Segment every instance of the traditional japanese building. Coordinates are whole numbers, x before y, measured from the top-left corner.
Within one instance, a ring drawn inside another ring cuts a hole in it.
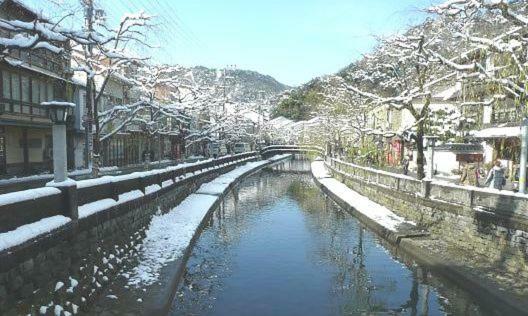
[[[73,86],[71,81],[70,62],[69,56],[70,50],[67,43],[58,43],[57,46],[61,46],[65,49],[63,53],[57,54],[45,49],[23,50],[11,50],[11,55],[0,62],[0,175],[13,175],[32,174],[50,170],[52,163],[52,151],[51,122],[48,117],[46,109],[41,106],[42,102],[54,100],[63,101],[71,101],[73,97]],[[0,17],[10,20],[33,21],[43,17],[18,1],[12,0],[0,1]],[[15,35],[4,29],[0,30],[3,37],[11,37]],[[69,154],[73,157],[73,144],[69,141]],[[72,123],[69,128],[69,139],[74,132]]]

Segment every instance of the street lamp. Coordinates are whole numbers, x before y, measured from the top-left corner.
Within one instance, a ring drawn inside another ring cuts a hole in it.
[[[72,115],[75,104],[67,102],[52,101],[50,102],[44,102],[40,104],[48,109],[49,117],[53,124],[52,130],[53,144],[53,155],[54,177],[54,182],[64,182],[67,178],[67,153],[66,130],[66,125],[68,117]]]
[[[438,138],[437,136],[425,136],[426,141],[427,145],[427,154],[428,152],[427,159],[428,172],[427,177],[430,179],[432,179],[434,175],[434,149],[436,142]]]

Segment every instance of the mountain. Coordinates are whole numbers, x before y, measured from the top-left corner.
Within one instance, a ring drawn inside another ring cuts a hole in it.
[[[309,82],[285,93],[283,93],[280,99],[272,108],[272,118],[282,116],[295,121],[308,120],[314,117],[314,114],[322,100],[320,94],[323,90],[325,83],[319,78],[315,78]]]
[[[200,86],[205,87],[209,87],[217,89],[219,94],[225,93],[230,101],[235,102],[247,102],[267,100],[272,100],[287,90],[292,88],[281,83],[269,75],[264,75],[254,71],[237,69],[214,69],[201,66],[197,66],[187,69],[191,71],[195,81]]]

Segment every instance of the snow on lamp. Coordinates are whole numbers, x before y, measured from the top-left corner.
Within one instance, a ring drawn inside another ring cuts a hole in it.
[[[66,124],[67,118],[73,114],[73,110],[75,106],[75,103],[64,102],[52,101],[50,102],[44,102],[40,104],[44,106],[48,109],[49,115],[50,120],[55,124]]]

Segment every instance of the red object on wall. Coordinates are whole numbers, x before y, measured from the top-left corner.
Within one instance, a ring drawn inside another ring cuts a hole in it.
[[[388,164],[393,165],[398,165],[400,162],[400,158],[402,154],[403,144],[401,140],[399,139],[393,139],[389,144],[389,150],[387,154],[387,160]]]

